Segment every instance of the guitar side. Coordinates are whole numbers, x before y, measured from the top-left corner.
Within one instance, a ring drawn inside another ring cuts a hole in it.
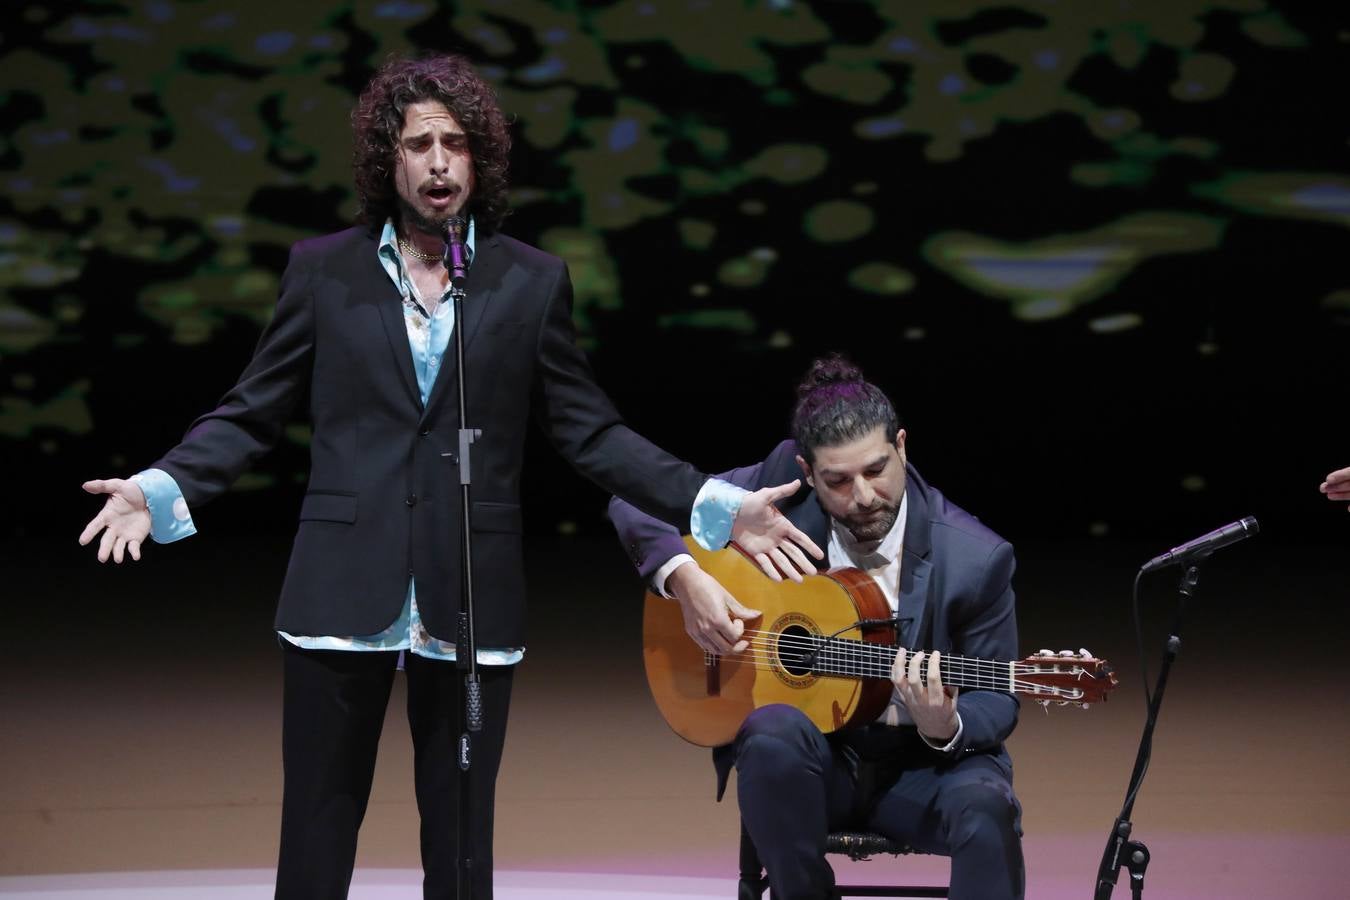
[[[852,625],[860,619],[885,619],[891,613],[882,593],[866,574],[853,569],[805,579],[804,583],[774,582],[736,548],[709,553],[686,537],[691,556],[745,606],[763,611],[762,617],[747,623],[747,632],[764,632],[744,654],[717,656],[705,653],[686,633],[679,603],[648,592],[645,598],[643,634],[644,664],[653,698],[670,727],[685,740],[704,747],[730,743],[750,711],[769,704],[784,703],[800,708],[824,733],[863,724],[877,718],[890,698],[891,686],[887,679],[820,676],[793,665],[793,654],[800,652],[812,635],[835,635],[888,644],[895,639],[889,628],[870,628],[865,635]]]

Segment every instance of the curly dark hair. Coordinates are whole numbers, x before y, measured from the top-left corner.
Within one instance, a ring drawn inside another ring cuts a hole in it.
[[[813,465],[816,448],[824,446],[834,446],[863,437],[879,426],[884,427],[888,442],[894,443],[900,427],[900,420],[890,400],[882,390],[867,381],[858,367],[837,353],[814,361],[797,389],[797,403],[792,416],[791,432],[806,463]]]
[[[363,91],[351,116],[354,134],[353,170],[362,221],[375,227],[397,214],[398,196],[391,179],[407,106],[432,99],[443,103],[466,132],[475,172],[475,186],[466,211],[475,218],[476,227],[487,232],[497,231],[507,213],[508,160],[511,141],[508,126],[493,91],[465,58],[454,54],[412,58],[395,56],[386,60]]]

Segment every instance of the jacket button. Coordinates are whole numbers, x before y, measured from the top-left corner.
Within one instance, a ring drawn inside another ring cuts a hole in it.
[[[405,501],[407,506],[412,507],[416,505],[418,499],[416,493],[412,494],[409,494]]]
[[[419,430],[419,435],[424,437],[429,435],[431,430],[429,427],[424,427]]]

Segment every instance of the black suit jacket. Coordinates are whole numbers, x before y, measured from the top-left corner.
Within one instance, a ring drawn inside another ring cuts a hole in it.
[[[1017,659],[1018,650],[1014,594],[1011,585],[1015,562],[1011,545],[933,489],[912,466],[907,468],[906,494],[908,499],[899,595],[899,615],[903,623],[901,642],[906,648],[1004,660]],[[1017,722],[1019,704],[1012,696],[988,690],[965,690],[957,697],[963,728],[952,755],[983,752],[1008,760],[1003,744]],[[609,510],[625,548],[644,579],[649,579],[659,567],[686,548],[676,532],[616,498]],[[799,451],[794,441],[782,441],[763,462],[717,476],[751,489],[787,482],[802,475],[795,461]],[[810,487],[805,485],[793,496],[777,504],[780,510],[822,548],[828,545],[830,522]]]
[[[430,633],[453,641],[461,590],[457,387],[452,356],[442,368],[424,408],[420,401],[399,293],[377,258],[378,230],[355,228],[295,245],[283,277],[276,311],[244,373],[214,411],[195,421],[182,442],[155,464],[175,477],[190,507],[223,493],[250,463],[273,446],[305,397],[313,427],[310,476],[276,619],[278,629],[300,635],[358,635],[379,632],[392,622],[403,605],[410,576],[415,579],[419,608]],[[482,647],[515,647],[524,645],[524,582],[521,539],[520,478],[527,421],[533,416],[563,456],[594,481],[664,520],[687,527],[689,509],[705,477],[626,428],[575,344],[570,281],[563,261],[501,234],[481,234],[466,284],[465,325],[468,423],[484,432],[471,451],[477,636]]]

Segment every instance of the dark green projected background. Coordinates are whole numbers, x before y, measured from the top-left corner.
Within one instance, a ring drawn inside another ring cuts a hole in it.
[[[290,243],[352,223],[349,113],[361,85],[390,52],[458,50],[478,62],[514,123],[511,233],[567,259],[577,290],[576,318],[601,380],[638,429],[710,470],[759,459],[785,432],[793,382],[815,354],[845,351],[894,396],[910,432],[911,460],[952,496],[1008,535],[1155,536],[1164,545],[1249,513],[1286,535],[1344,525],[1345,515],[1315,493],[1324,473],[1350,464],[1346,393],[1350,331],[1350,133],[1344,108],[1350,26],[1306,5],[1260,2],[861,2],[818,0],[292,4],[134,1],[5,4],[0,34],[0,446],[28,514],[6,525],[11,532],[76,534],[95,507],[77,491],[84,478],[128,474],[152,461],[234,381],[271,310]],[[298,421],[266,463],[197,517],[200,528],[289,527],[306,468],[307,429]],[[604,501],[541,445],[532,455],[525,500],[532,531],[599,532]]]

